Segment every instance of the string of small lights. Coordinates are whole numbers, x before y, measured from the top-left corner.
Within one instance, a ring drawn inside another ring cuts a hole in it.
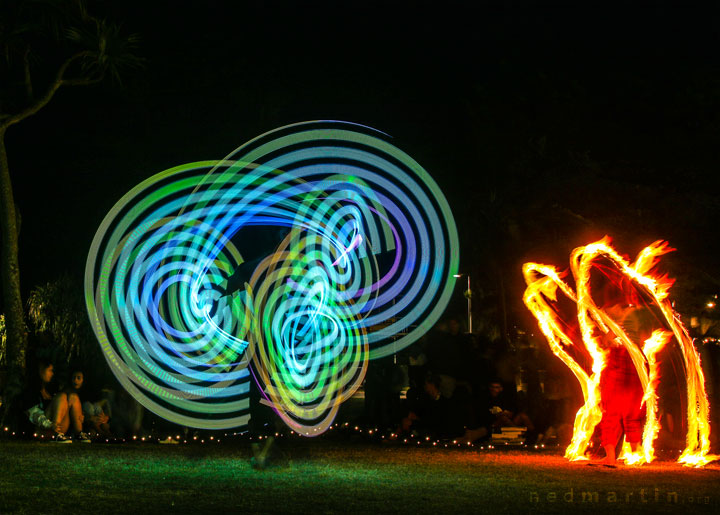
[[[345,422],[332,424],[323,435],[318,437],[321,440],[342,441],[349,445],[355,444],[376,445],[392,448],[409,448],[443,451],[469,451],[474,453],[513,452],[540,452],[559,453],[565,446],[558,441],[533,444],[526,441],[512,442],[491,439],[478,442],[467,442],[460,438],[450,439],[439,439],[426,435],[398,433],[373,427],[369,428]],[[126,438],[112,438],[98,437],[93,439],[93,443],[115,445],[152,445],[165,444],[185,446],[228,445],[241,445],[266,440],[272,436],[279,442],[291,442],[304,443],[308,441],[300,434],[292,430],[252,436],[248,431],[226,432],[211,435],[201,431],[191,435],[173,434],[167,432]],[[40,442],[53,442],[55,437],[37,433],[29,433],[13,431],[8,427],[4,427],[0,439],[17,439]],[[681,453],[681,449],[663,449],[657,450],[660,457],[674,462]],[[591,441],[590,448],[595,447]]]

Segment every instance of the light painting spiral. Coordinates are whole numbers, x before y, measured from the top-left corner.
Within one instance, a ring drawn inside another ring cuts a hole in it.
[[[393,354],[420,338],[439,319],[449,300],[459,259],[457,230],[446,199],[428,173],[409,156],[389,143],[387,135],[366,127],[341,121],[303,122],[271,131],[241,146],[223,160],[185,164],[150,177],[125,195],[104,219],[93,240],[86,267],[85,292],[89,317],[108,363],[123,387],[148,409],[173,422],[199,428],[218,429],[244,426],[248,421],[250,380],[256,380],[265,400],[291,428],[304,435],[319,435],[330,426],[341,403],[355,392],[364,378],[368,360]]]

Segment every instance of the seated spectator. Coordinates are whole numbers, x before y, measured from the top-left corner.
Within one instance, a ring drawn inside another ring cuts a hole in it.
[[[101,435],[106,437],[111,436],[109,428],[109,404],[107,399],[102,399],[95,402],[86,401],[81,402],[84,430],[87,435],[92,434]],[[84,372],[77,367],[72,369],[72,373],[70,377],[70,384],[62,391],[68,395],[74,394],[80,398],[80,391],[84,385]]]
[[[448,395],[443,393],[441,376],[428,372],[424,381],[422,392],[408,391],[408,403],[407,414],[401,421],[401,432],[416,432],[432,437],[442,439],[458,438],[465,433],[465,427],[470,411],[469,393],[466,388],[460,386]]]
[[[86,434],[82,432],[83,415],[79,397],[75,392],[69,390],[55,393],[52,381],[54,374],[54,365],[46,360],[39,360],[37,368],[37,375],[33,377],[25,396],[25,410],[30,420],[39,432],[55,436],[56,441],[64,443],[72,441],[66,435],[70,429],[80,441],[86,442],[90,441]]]
[[[484,407],[485,417],[487,424],[488,430],[498,431],[503,427],[526,427],[528,431],[534,431],[534,426],[530,419],[526,413],[518,410],[516,401],[510,393],[506,393],[502,384],[499,380],[494,380],[489,383],[489,393]]]
[[[85,418],[85,426],[88,431],[93,432],[101,436],[106,437],[112,436],[109,423],[111,412],[110,405],[108,399],[101,399],[94,402],[86,401],[82,403],[83,411]]]
[[[144,414],[144,408],[128,393],[121,386],[116,389],[103,389],[103,395],[107,402],[108,410],[112,415],[110,422],[110,431],[115,437],[122,438],[127,438],[144,434],[145,432],[142,425]]]
[[[540,433],[537,439],[536,443],[540,444],[549,442],[554,440],[561,444],[569,443],[572,433],[575,413],[573,407],[572,392],[567,383],[575,380],[562,375],[558,377],[552,377],[546,378],[544,400],[539,420],[533,418]]]

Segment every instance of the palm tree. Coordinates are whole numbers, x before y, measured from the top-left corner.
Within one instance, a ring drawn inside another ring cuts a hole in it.
[[[8,372],[5,388],[5,414],[10,400],[18,390],[24,377],[27,333],[21,296],[18,246],[21,218],[14,201],[5,137],[8,128],[34,115],[48,104],[62,86],[87,86],[99,83],[109,76],[117,82],[125,69],[140,67],[144,61],[135,54],[139,39],[137,35],[122,36],[119,26],[88,13],[84,0],[4,0],[0,5],[0,133],[0,233],[2,240],[0,251],[0,267],[7,336],[6,357]]]

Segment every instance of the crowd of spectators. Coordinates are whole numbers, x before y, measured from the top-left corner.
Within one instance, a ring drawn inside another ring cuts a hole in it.
[[[371,362],[365,387],[366,418],[369,424],[390,429],[399,434],[415,434],[441,440],[484,441],[506,428],[522,428],[526,442],[569,441],[574,416],[581,394],[576,381],[547,354],[532,346],[524,334],[519,333],[513,342],[489,341],[480,336],[463,332],[459,320],[450,318],[439,324],[422,339],[394,358]]]
[[[463,332],[458,319],[450,318],[440,323],[423,338],[398,354],[369,362],[365,383],[365,423],[395,434],[427,436],[438,440],[485,441],[509,428],[521,429],[526,443],[554,442],[562,445],[570,441],[575,413],[582,404],[582,396],[578,383],[567,368],[541,345],[533,345],[527,336],[519,331],[511,341],[491,341],[479,335]],[[143,433],[144,408],[118,384],[100,380],[87,380],[97,374],[76,366],[67,367],[58,375],[50,361],[39,359],[29,366],[28,383],[20,403],[24,432],[52,437],[59,442],[75,440],[85,442],[95,437],[123,439]],[[675,446],[682,429],[682,412],[663,407],[681,405],[682,395],[668,380],[661,384],[661,398],[665,399],[660,411],[661,427],[659,441]],[[262,434],[257,428],[270,427],[269,435],[277,431],[266,412],[254,410],[249,429],[252,434]]]
[[[510,345],[487,341],[463,331],[457,319],[450,318],[437,326],[422,339],[395,356],[370,362],[365,384],[365,414],[369,424],[399,433],[414,433],[445,439],[484,440],[505,427],[524,427],[528,440],[568,436],[573,416],[570,399],[573,382],[565,382],[561,369],[540,378],[539,370],[546,368],[532,347],[525,345]],[[52,362],[40,359],[29,367],[29,380],[21,403],[26,432],[54,437],[55,441],[89,441],[93,438],[127,438],[141,433],[144,410],[121,386],[89,379],[98,375],[77,366],[66,367],[61,374],[56,374]],[[262,421],[256,413],[252,420]]]
[[[59,378],[55,372],[55,365],[47,359],[37,359],[33,367],[31,364],[28,383],[20,402],[20,408],[25,416],[21,418],[21,428],[28,433],[51,437],[58,443],[66,443],[74,441],[89,442],[96,437],[115,437],[120,438],[140,434],[142,430],[143,408],[123,389],[118,387],[86,385],[86,374],[82,367],[72,366],[67,369],[68,373]]]

